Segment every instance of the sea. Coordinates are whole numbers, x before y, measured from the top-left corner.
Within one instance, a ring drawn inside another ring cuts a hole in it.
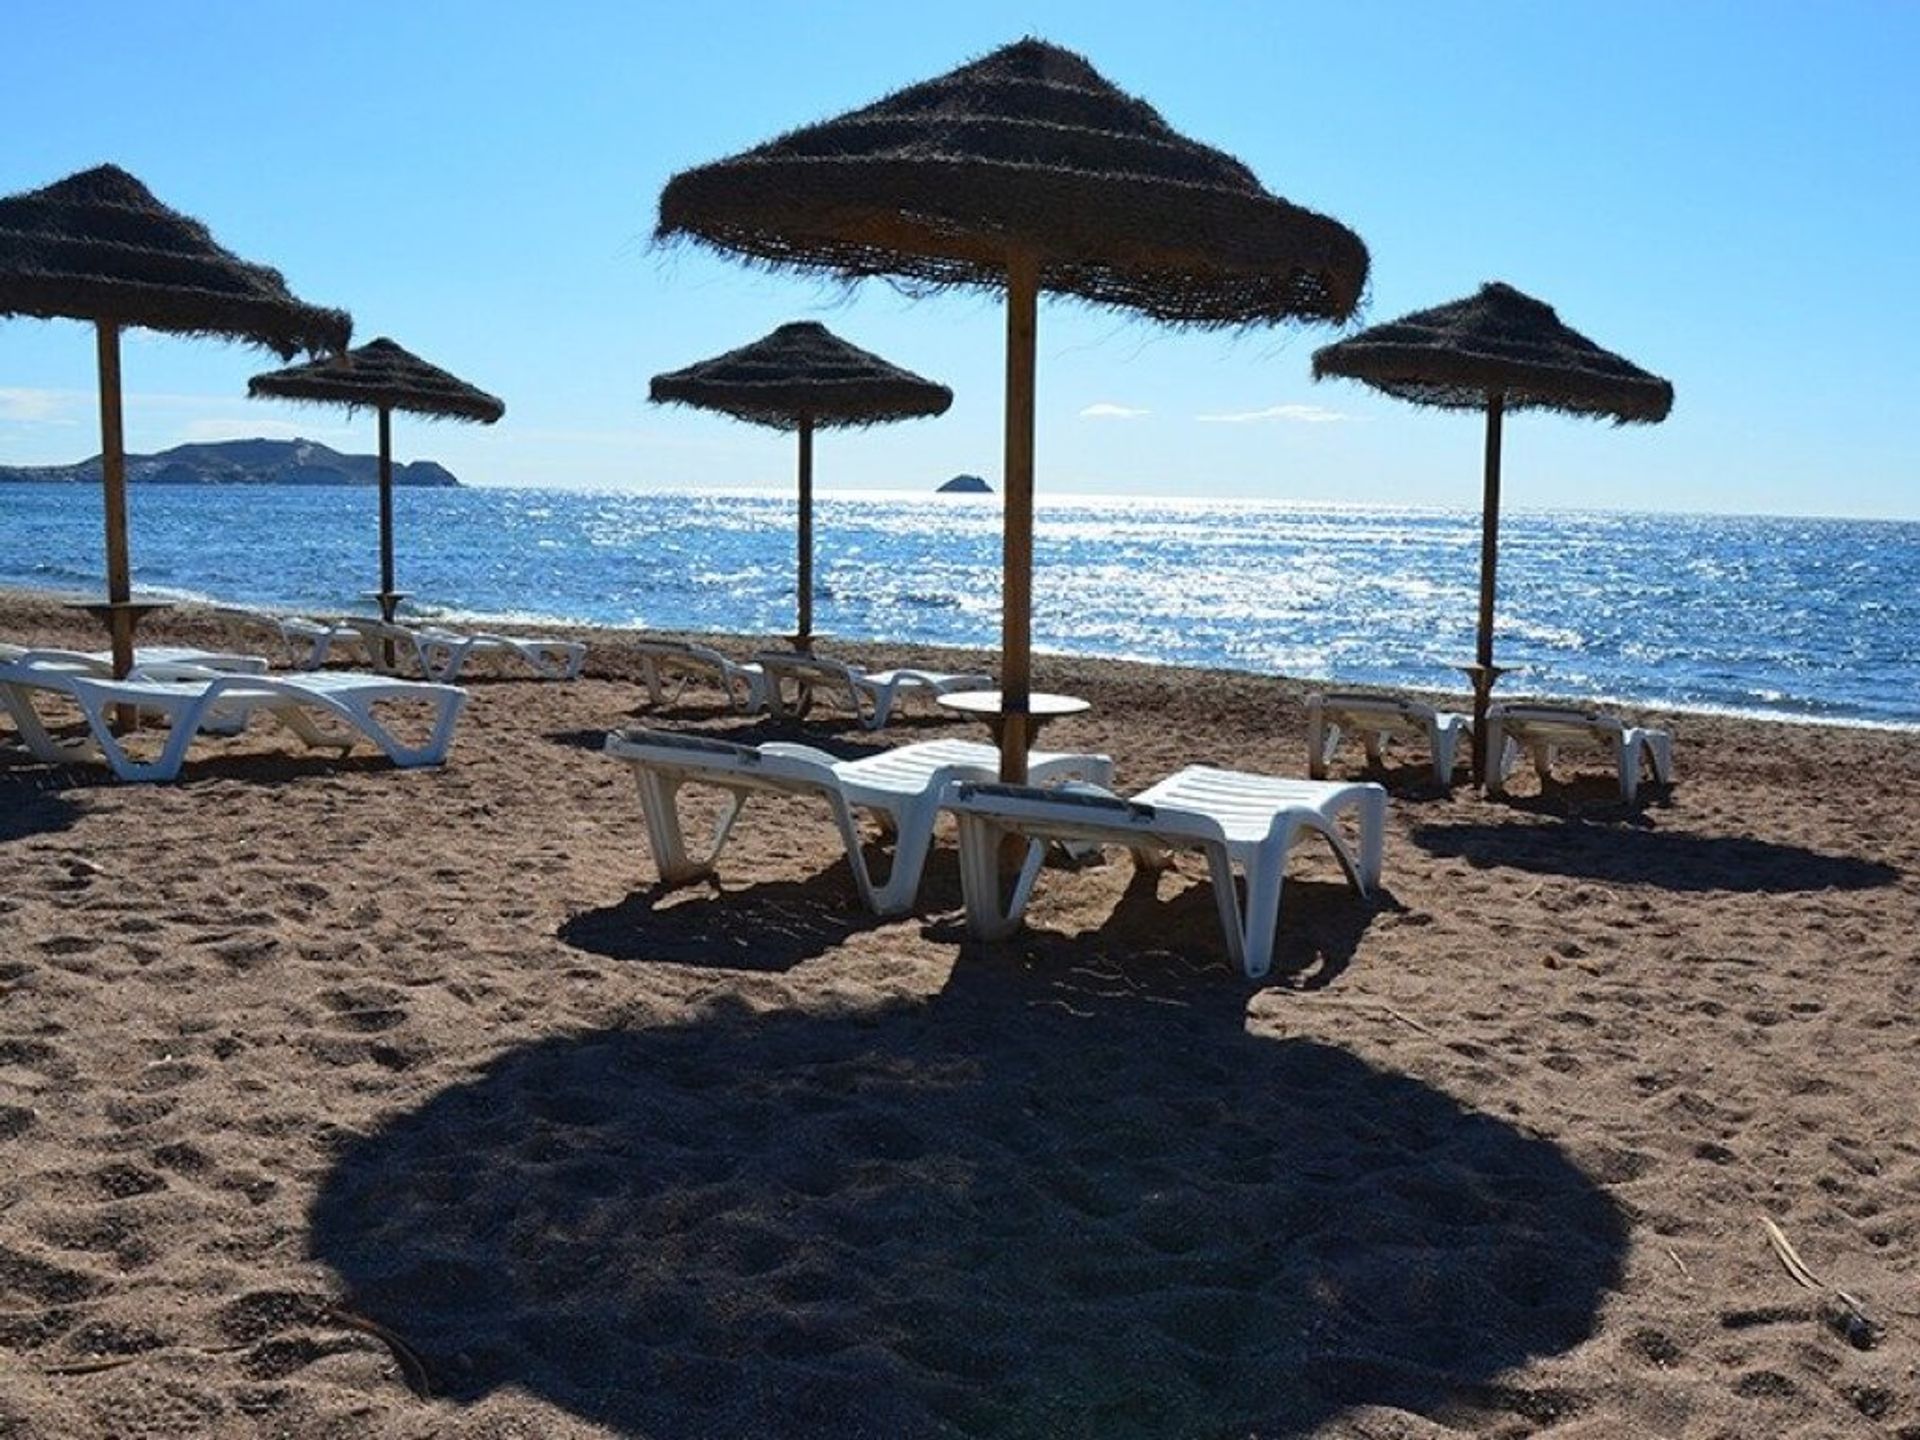
[[[1499,692],[1835,723],[1920,728],[1920,522],[1519,510],[1502,517],[1496,661],[1510,668]],[[1480,522],[1476,511],[1238,501],[1054,496],[1037,502],[1033,631],[1036,651],[1281,674],[1315,681],[1465,692],[1459,666],[1473,657]],[[786,492],[660,493],[464,488],[396,492],[397,576],[416,613],[452,621],[558,623],[777,636],[793,628],[795,502]],[[376,495],[362,488],[133,486],[129,498],[135,594],[306,612],[364,611],[378,579]],[[858,493],[816,499],[816,629],[841,639],[998,648],[1001,514],[996,496]],[[0,484],[0,584],[97,595],[105,589],[100,493],[89,485]]]

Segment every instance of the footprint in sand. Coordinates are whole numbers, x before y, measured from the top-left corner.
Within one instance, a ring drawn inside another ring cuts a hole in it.
[[[322,991],[318,997],[321,1004],[331,1012],[333,1021],[338,1027],[356,1033],[377,1033],[392,1029],[404,1023],[408,1017],[404,993],[383,986],[367,984]]]
[[[6,1245],[0,1245],[0,1310],[16,1310],[28,1305],[68,1305],[93,1297],[108,1288],[108,1282],[92,1275],[42,1260]]]
[[[0,1036],[0,1069],[15,1067],[37,1071],[50,1080],[63,1080],[71,1077],[75,1071],[74,1065],[54,1046],[42,1040],[18,1036]]]
[[[127,1161],[117,1161],[96,1169],[85,1176],[86,1186],[93,1191],[96,1198],[108,1200],[126,1199],[167,1189],[167,1182],[161,1175]]]
[[[39,942],[38,947],[42,952],[55,957],[89,953],[99,948],[102,943],[97,936],[85,935],[63,935],[50,936]]]

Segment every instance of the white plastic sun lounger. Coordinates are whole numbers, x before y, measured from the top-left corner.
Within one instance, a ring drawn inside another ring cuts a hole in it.
[[[580,675],[587,652],[584,643],[553,638],[522,638],[486,632],[461,632],[434,626],[417,626],[349,616],[342,622],[357,631],[373,656],[376,668],[384,668],[384,645],[391,641],[399,655],[407,656],[415,669],[429,681],[453,683],[469,660],[478,655],[510,655],[528,665],[539,679],[572,680]]]
[[[639,640],[631,643],[639,657],[651,707],[660,710],[676,703],[693,679],[704,677],[712,679],[725,695],[729,706],[739,713],[753,713],[766,708],[767,682],[761,665],[738,663],[709,647],[689,642],[668,640]],[[677,678],[669,696],[667,684]]]
[[[1309,774],[1323,780],[1344,733],[1351,732],[1361,737],[1369,763],[1377,767],[1382,763],[1384,747],[1395,738],[1425,743],[1437,783],[1450,786],[1460,745],[1471,733],[1472,724],[1470,716],[1439,711],[1427,704],[1402,697],[1354,692],[1334,692],[1310,696],[1307,703]]]
[[[370,659],[380,651],[377,642],[369,642],[352,626],[343,620],[330,620],[300,616],[260,616],[255,618],[276,628],[293,657],[290,663],[296,670],[311,671],[321,669],[332,656],[336,647],[358,650]]]
[[[362,644],[359,634],[343,621],[299,615],[286,615],[232,606],[219,606],[213,612],[223,617],[274,632],[286,647],[289,667],[300,670],[320,669],[333,655],[334,647],[359,648]]]
[[[1583,708],[1532,704],[1496,704],[1488,710],[1488,794],[1500,795],[1522,749],[1530,754],[1540,780],[1548,779],[1558,751],[1568,747],[1596,748],[1609,753],[1615,762],[1623,802],[1633,804],[1645,762],[1658,783],[1671,784],[1673,775],[1671,733],[1660,729],[1629,726],[1616,717]]]
[[[749,746],[691,735],[628,729],[608,735],[604,752],[632,766],[649,839],[663,884],[676,885],[711,874],[747,798],[757,792],[818,797],[831,809],[864,905],[883,917],[908,911],[918,891],[943,795],[958,781],[989,778],[998,771],[998,752],[985,745],[951,739],[912,744],[853,760],[841,760],[810,746],[780,742]],[[677,791],[689,784],[709,786],[729,793],[704,856],[689,853],[677,804]],[[1042,780],[1078,779],[1104,784],[1111,776],[1111,760],[1103,755],[1032,752],[1029,773]],[[893,858],[885,883],[876,882],[867,865],[854,810],[872,810],[893,839]]]
[[[138,676],[158,666],[190,665],[209,672],[258,675],[267,673],[270,663],[262,656],[213,651],[195,647],[145,646],[134,649],[130,676]],[[0,659],[12,658],[22,663],[59,672],[110,680],[114,677],[111,651],[83,652],[53,648],[22,650],[9,646],[0,651]],[[198,726],[205,734],[238,734],[245,724],[245,714],[224,709],[206,712]]]
[[[64,763],[88,755],[99,755],[122,781],[166,781],[176,777],[196,732],[214,720],[226,729],[236,717],[240,728],[255,711],[264,711],[310,746],[336,748],[344,754],[363,736],[403,768],[443,762],[466,693],[454,687],[344,672],[290,676],[224,674],[194,665],[154,665],[120,680],[91,677],[22,660],[0,664],[0,696],[30,752],[46,763]],[[169,735],[157,758],[141,761],[131,756],[109,723],[111,709],[124,704],[165,718]],[[88,742],[61,742],[51,736],[33,701],[36,691],[64,695],[78,706],[90,731]],[[431,708],[431,734],[424,745],[407,745],[376,715],[374,706],[387,702],[423,702]],[[312,710],[332,717],[350,727],[346,734],[324,732],[306,712]]]
[[[1049,841],[1125,846],[1141,868],[1163,868],[1175,850],[1199,850],[1205,856],[1229,955],[1253,979],[1271,967],[1287,857],[1293,847],[1312,836],[1324,838],[1354,888],[1365,896],[1377,886],[1382,866],[1387,796],[1383,787],[1370,783],[1344,784],[1279,778],[1192,765],[1131,798],[1073,788],[1053,791],[993,783],[959,785],[945,804],[959,818],[961,870],[969,929],[976,937],[994,941],[1015,932],[1023,919]],[[998,859],[1002,838],[1023,835],[1030,843],[1010,898],[1003,902]],[[1359,858],[1355,858],[1338,824],[1348,811],[1357,823]],[[1245,876],[1246,898],[1243,906],[1235,880],[1235,867]]]
[[[764,651],[755,657],[766,676],[767,704],[774,715],[802,717],[814,701],[826,697],[841,701],[866,731],[884,728],[897,705],[908,693],[923,693],[933,696],[959,691],[992,688],[992,678],[984,674],[951,674],[908,669],[867,672],[840,661],[792,651]],[[793,685],[793,700],[787,699],[786,686]]]

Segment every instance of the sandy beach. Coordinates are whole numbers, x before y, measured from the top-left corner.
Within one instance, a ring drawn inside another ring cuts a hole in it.
[[[1047,871],[1023,936],[991,948],[966,941],[952,845],[937,848],[916,914],[882,923],[861,912],[825,812],[762,801],[748,808],[715,884],[658,894],[629,777],[595,752],[607,729],[643,720],[637,667],[614,634],[594,634],[586,679],[568,684],[476,678],[449,765],[427,772],[303,751],[273,728],[198,746],[179,784],[130,787],[0,750],[0,1437],[1234,1437],[1920,1437],[1920,736],[1652,712],[1675,732],[1679,784],[1629,813],[1600,766],[1543,793],[1527,773],[1504,803],[1434,789],[1418,762],[1393,766],[1384,894],[1359,903],[1323,854],[1301,851],[1288,882],[1275,975],[1252,984],[1225,961],[1207,888],[1194,869],[1137,880],[1125,860]],[[1048,746],[1109,752],[1128,791],[1196,760],[1304,774],[1304,685],[1277,679],[1038,656],[1036,684],[1094,702],[1047,733]],[[835,722],[780,726],[692,704],[662,722],[734,739],[802,738],[842,753],[978,729],[918,713],[876,738]],[[102,640],[47,598],[0,595],[0,639],[96,648]],[[260,648],[262,633],[183,607],[143,629],[142,640]],[[844,645],[847,659],[991,664],[991,656]],[[1805,1262],[1796,1281],[1764,1222]]]

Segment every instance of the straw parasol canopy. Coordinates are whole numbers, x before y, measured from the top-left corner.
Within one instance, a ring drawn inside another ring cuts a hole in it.
[[[767,264],[822,271],[850,279],[886,273],[931,287],[981,286],[1008,290],[1008,385],[1003,632],[1002,777],[1023,780],[1028,733],[1034,343],[1037,294],[1042,290],[1134,310],[1177,325],[1227,326],[1297,319],[1339,321],[1351,316],[1364,290],[1369,260],[1363,243],[1347,227],[1267,192],[1240,161],[1176,133],[1149,104],[1120,91],[1077,54],[1031,37],[866,107],[672,178],[661,195],[657,235],[690,238]]]
[[[378,411],[381,569],[381,589],[377,594],[384,618],[391,621],[401,593],[395,590],[392,501],[391,412],[397,409],[435,419],[447,418],[492,424],[505,414],[504,402],[422,359],[386,337],[381,337],[341,355],[254,376],[248,382],[249,397],[344,405],[349,409],[368,408]]]
[[[1332,376],[1351,377],[1411,403],[1450,409],[1485,409],[1487,420],[1478,634],[1475,664],[1467,669],[1475,688],[1475,780],[1483,781],[1487,762],[1483,740],[1490,692],[1500,672],[1492,661],[1503,412],[1508,410],[1545,409],[1627,423],[1656,423],[1667,418],[1674,398],[1670,383],[1609,352],[1564,324],[1550,306],[1504,283],[1493,281],[1468,298],[1410,314],[1321,349],[1312,357],[1315,380]]]
[[[109,593],[105,609],[112,631],[116,673],[124,674],[131,662],[133,618],[127,550],[118,332],[130,326],[195,336],[219,336],[259,345],[283,355],[345,348],[352,326],[346,312],[307,305],[291,295],[278,271],[242,260],[216,243],[205,225],[162,204],[132,175],[111,165],[80,172],[45,188],[0,198],[0,317],[73,318],[95,323],[99,361]]]
[[[811,648],[813,575],[812,478],[813,431],[817,428],[863,426],[943,414],[953,402],[951,389],[895,365],[840,338],[817,322],[792,322],[750,344],[683,369],[652,377],[649,396],[654,403],[678,403],[728,414],[740,420],[798,433],[797,622],[793,642],[802,651]]]

